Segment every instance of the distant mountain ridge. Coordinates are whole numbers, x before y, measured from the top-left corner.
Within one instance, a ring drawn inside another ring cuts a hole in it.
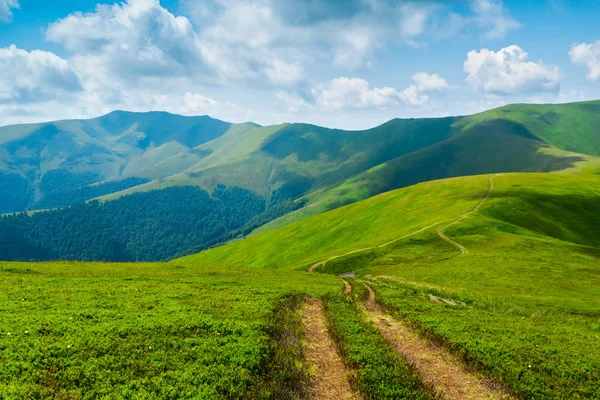
[[[139,113],[116,111],[97,118],[86,120],[67,120],[44,123],[0,127],[0,188],[5,195],[0,201],[0,212],[18,211],[27,208],[33,208],[49,194],[55,197],[67,197],[65,192],[82,189],[91,184],[107,181],[117,181],[131,177],[147,179],[140,175],[139,171],[164,159],[220,137],[230,129],[247,130],[257,127],[257,124],[232,124],[205,116],[188,117],[162,112]],[[94,197],[128,187],[127,183],[121,186],[113,184],[106,193],[90,190]],[[62,206],[71,204],[65,203],[51,206]]]
[[[98,198],[103,202],[116,200],[128,195],[176,187],[198,187],[210,194],[219,186],[243,189],[264,199],[264,211],[257,215],[249,213],[251,219],[222,232],[222,240],[228,241],[253,229],[267,230],[391,190],[427,181],[452,177],[504,172],[574,172],[595,174],[600,172],[600,101],[554,105],[510,105],[471,116],[417,119],[395,119],[369,130],[347,131],[297,123],[262,127],[252,123],[232,124],[205,116],[187,117],[161,112],[139,113],[117,111],[98,118],[0,127],[0,214],[29,209],[54,209]],[[190,248],[203,248],[208,244],[217,244],[221,241],[213,235],[208,242],[189,240]],[[185,235],[198,237],[191,226]],[[163,203],[177,208],[177,200]],[[35,224],[30,224],[29,233],[35,232]],[[177,248],[178,252],[185,253],[185,248]]]

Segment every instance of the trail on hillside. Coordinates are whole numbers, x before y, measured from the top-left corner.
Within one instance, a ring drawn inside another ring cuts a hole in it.
[[[467,370],[451,353],[441,346],[432,343],[421,336],[415,331],[400,321],[394,319],[383,311],[376,301],[375,294],[371,287],[365,284],[369,296],[364,307],[368,320],[373,323],[380,333],[415,370],[423,382],[431,386],[438,398],[447,400],[513,399],[506,391],[489,381]]]
[[[446,221],[440,221],[435,223],[421,229],[398,238],[392,240],[383,244],[378,245],[364,248],[352,251],[339,255],[334,256],[324,261],[318,262],[310,266],[309,272],[313,272],[318,266],[324,265],[328,262],[338,258],[344,257],[349,255],[366,251],[379,248],[382,248],[404,239],[414,235],[420,233],[437,225]]]
[[[494,188],[493,178],[500,174],[496,174],[489,177],[489,186],[487,191],[483,197],[477,205],[471,210],[463,215],[455,221],[446,226],[442,228],[437,228],[437,233],[441,239],[447,242],[458,249],[460,252],[460,256],[468,252],[467,248],[459,243],[448,237],[443,231],[448,228],[459,223],[480,209],[490,196]]]
[[[303,310],[302,322],[307,344],[307,360],[315,367],[311,379],[311,384],[315,399],[330,400],[357,400],[361,398],[354,393],[349,383],[348,374],[343,361],[337,350],[336,346],[329,334],[326,326],[322,300],[310,299]]]
[[[437,233],[442,239],[457,248],[461,251],[461,255],[467,252],[467,248],[449,238],[443,233],[443,230],[460,222],[480,209],[492,193],[494,187],[493,182],[493,178],[501,174],[496,174],[489,177],[489,185],[488,189],[478,204],[471,210],[462,215],[456,220],[443,228],[438,228]],[[448,221],[449,220],[442,220],[413,232],[403,236],[384,243],[379,245],[373,246],[351,251],[340,255],[333,256],[323,261],[312,264],[309,268],[309,272],[314,272],[315,269],[320,266],[324,266],[326,263],[335,259],[362,252],[385,247],[431,228]]]

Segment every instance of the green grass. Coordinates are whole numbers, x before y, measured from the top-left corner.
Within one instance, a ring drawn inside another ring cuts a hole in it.
[[[241,265],[288,269],[293,268],[307,269],[309,265],[329,257],[365,247],[377,245],[394,239],[442,220],[453,220],[474,207],[479,201],[488,188],[488,178],[484,176],[429,182],[377,196],[361,202],[344,207],[274,230],[178,260],[177,262],[191,264],[220,265]]]
[[[600,176],[578,174],[503,174],[494,178],[494,191],[477,213],[444,230],[447,236],[468,248],[465,256],[437,235],[436,226],[384,247],[378,247],[333,259],[317,270],[333,274],[351,271],[372,282],[379,299],[397,316],[409,320],[427,334],[446,345],[470,365],[503,383],[519,398],[592,398],[600,389],[600,222],[597,210],[600,206]],[[440,221],[452,219],[473,208],[487,188],[488,175],[431,182],[388,193],[182,260],[187,263],[264,266],[272,268],[306,268],[311,263],[388,241]],[[430,300],[430,294],[451,302],[439,304]]]
[[[325,298],[325,308],[333,336],[348,366],[352,372],[351,378],[352,382],[364,399],[428,399],[432,398],[417,376],[412,371],[404,359],[400,357],[380,335],[374,326],[366,322],[359,307],[350,299],[340,295],[330,295]]]
[[[505,383],[520,398],[592,398],[600,389],[600,254],[598,210],[600,203],[600,178],[592,176],[508,174],[495,178],[495,190],[479,213],[446,230],[447,235],[468,248],[468,253],[464,255],[438,237],[434,228],[384,248],[367,251],[331,261],[325,267],[326,272],[337,273],[351,270],[374,282],[378,297],[396,316],[407,319],[429,335],[445,344],[472,366]],[[430,294],[457,304],[438,304],[430,300]]]
[[[214,399],[279,398],[277,394],[302,377],[302,371],[297,372],[298,340],[286,341],[281,339],[288,334],[298,338],[298,328],[287,333],[286,327],[297,327],[297,305],[293,293],[321,296],[331,290],[340,290],[337,279],[305,273],[284,273],[243,268],[198,268],[173,264],[2,263],[0,272],[0,399],[38,398],[198,398]]]
[[[502,107],[464,118],[459,124],[460,127],[471,127],[482,122],[497,119],[503,119],[520,124],[534,135],[549,144],[563,150],[592,155],[600,156],[600,136],[591,133],[600,130],[600,121],[598,117],[600,110],[600,101],[588,101],[564,104],[515,104]]]

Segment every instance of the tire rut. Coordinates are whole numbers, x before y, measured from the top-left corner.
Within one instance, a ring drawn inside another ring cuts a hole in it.
[[[312,364],[311,384],[313,393],[315,399],[324,400],[360,400],[359,396],[353,391],[349,382],[348,372],[334,342],[330,336],[326,325],[322,300],[312,299],[307,302],[303,310],[302,322],[307,344],[306,352],[308,361]]]
[[[368,320],[372,322],[382,335],[395,349],[401,355],[410,363],[424,383],[430,385],[438,398],[446,400],[461,400],[468,399],[472,400],[487,399],[513,399],[508,393],[498,385],[467,370],[460,361],[455,358],[448,350],[427,340],[403,323],[387,315],[376,302],[375,294],[371,287],[365,284],[368,294],[368,298],[364,307]]]

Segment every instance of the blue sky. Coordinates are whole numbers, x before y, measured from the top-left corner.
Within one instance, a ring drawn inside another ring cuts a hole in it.
[[[471,0],[430,1],[376,0],[131,0],[114,3],[83,0],[53,0],[0,0],[0,125],[67,118],[89,118],[117,109],[138,111],[161,110],[190,115],[206,114],[233,122],[250,120],[263,124],[299,121],[334,127],[354,129],[370,127],[395,117],[423,117],[468,114],[515,102],[565,102],[600,98],[600,1],[537,0],[531,1]]]

